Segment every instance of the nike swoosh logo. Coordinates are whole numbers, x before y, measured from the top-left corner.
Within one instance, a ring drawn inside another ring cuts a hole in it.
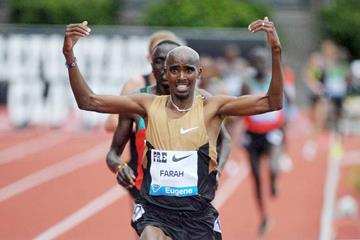
[[[172,160],[174,162],[176,162],[180,161],[190,156],[192,155],[190,153],[189,155],[177,158],[174,154]]]
[[[186,129],[182,128],[180,130],[180,134],[185,134],[189,132],[198,128],[198,126],[190,128]]]

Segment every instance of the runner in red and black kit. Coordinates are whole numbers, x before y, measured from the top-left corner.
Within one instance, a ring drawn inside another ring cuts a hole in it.
[[[127,188],[134,200],[139,196],[139,191],[141,187],[141,183],[143,178],[141,155],[140,158],[138,153],[142,153],[144,148],[144,143],[146,140],[145,127],[145,123],[144,119],[137,115],[132,116],[132,120],[135,124],[135,128],[132,132],[130,136],[130,159],[127,164],[133,171],[134,176],[136,176],[135,183],[135,187],[131,188]],[[141,88],[139,92],[146,93],[150,93],[150,82],[148,76],[150,75],[143,75],[145,81],[146,87]],[[118,181],[121,185],[121,179],[119,175]],[[116,133],[113,135],[116,136]],[[121,154],[119,151],[119,155]]]
[[[269,112],[261,114],[243,117],[245,128],[245,133],[242,139],[243,145],[247,151],[255,190],[256,202],[259,210],[261,221],[258,230],[258,234],[261,235],[265,234],[268,228],[269,222],[265,206],[262,189],[262,182],[260,172],[261,157],[266,156],[269,162],[270,188],[272,196],[276,196],[277,192],[277,182],[279,159],[283,150],[284,134],[283,128],[285,123],[284,109],[281,110]],[[271,76],[266,67],[266,53],[264,49],[255,49],[251,55],[250,62],[254,70],[254,75],[245,82],[243,87],[242,94],[261,95],[265,93],[269,87],[271,80]]]
[[[117,174],[117,179],[120,185],[126,187],[133,198],[134,199],[138,198],[143,176],[142,171],[142,154],[146,138],[145,133],[145,123],[143,118],[136,114],[123,114],[119,116],[118,125],[114,134],[110,150],[107,155],[106,161],[110,170]],[[166,40],[160,42],[155,46],[151,57],[152,63],[153,74],[157,82],[157,85],[150,86],[149,75],[143,76],[147,86],[137,91],[138,92],[160,95],[169,94],[167,82],[163,77],[163,66],[167,53],[174,48],[181,45],[176,42],[170,40]],[[120,161],[119,157],[122,153],[129,139],[130,139],[130,160],[127,162]],[[133,125],[135,122],[135,131],[133,131]]]

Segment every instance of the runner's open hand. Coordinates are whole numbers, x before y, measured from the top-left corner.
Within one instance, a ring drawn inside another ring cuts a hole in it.
[[[265,17],[263,21],[259,19],[251,23],[248,28],[251,32],[265,31],[267,34],[267,39],[270,46],[273,50],[281,50],[281,44],[276,30],[273,22],[271,21],[269,21],[268,17]]]
[[[88,25],[88,22],[87,21],[81,22],[83,23],[70,24],[65,27],[65,34],[63,48],[63,53],[66,54],[71,52],[74,46],[79,39],[81,37],[85,37],[89,35],[91,30],[87,25]]]
[[[118,172],[116,176],[118,183],[122,186],[126,188],[131,188],[135,186],[135,176],[133,171],[126,163],[123,167],[119,168]]]

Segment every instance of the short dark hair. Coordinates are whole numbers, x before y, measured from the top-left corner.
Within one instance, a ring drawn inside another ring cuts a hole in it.
[[[171,40],[164,40],[162,41],[161,41],[154,46],[153,50],[159,46],[163,45],[164,44],[169,44],[179,46],[181,46],[181,44],[175,41]]]

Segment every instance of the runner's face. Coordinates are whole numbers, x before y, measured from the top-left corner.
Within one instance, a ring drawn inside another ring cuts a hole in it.
[[[196,83],[196,80],[200,77],[201,69],[191,57],[183,56],[170,56],[167,62],[166,77],[168,79],[170,90],[174,95],[176,97],[180,99],[185,99],[192,95],[193,95]]]
[[[153,74],[157,82],[157,84],[161,85],[166,88],[168,88],[168,82],[166,78],[165,77],[164,65],[167,53],[174,48],[178,46],[171,44],[169,44],[165,43],[155,48],[152,55],[152,68]]]

